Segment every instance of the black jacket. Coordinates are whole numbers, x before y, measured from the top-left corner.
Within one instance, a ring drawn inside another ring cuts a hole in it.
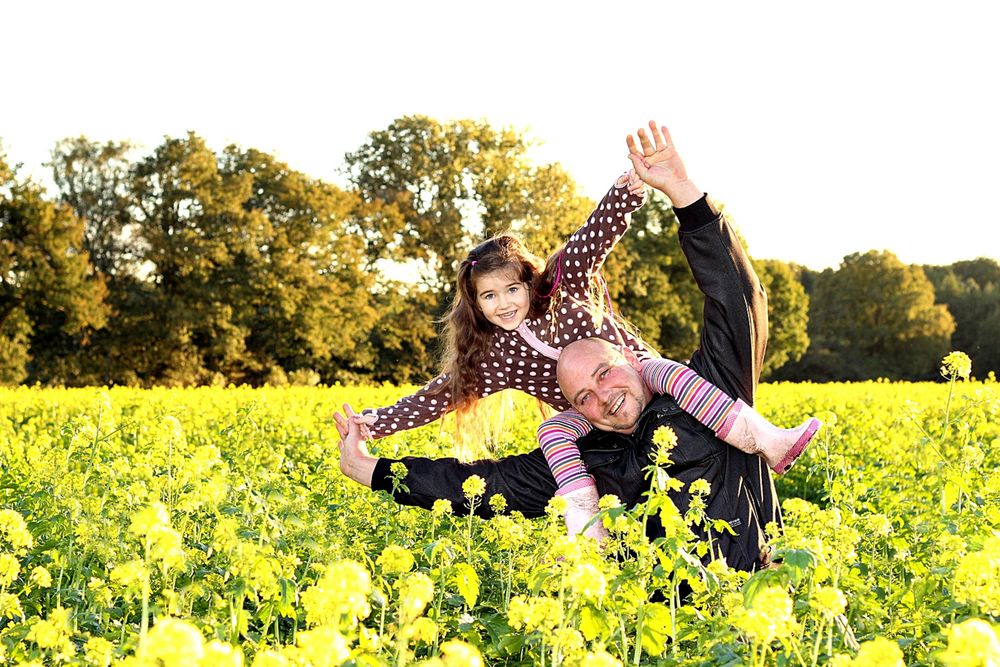
[[[714,536],[731,566],[748,571],[757,567],[767,522],[780,522],[780,512],[770,472],[761,458],[744,453],[723,443],[706,427],[680,409],[671,396],[659,396],[647,406],[633,435],[593,430],[578,442],[588,469],[595,478],[600,495],[615,494],[629,507],[641,501],[648,484],[642,471],[650,462],[652,432],[661,425],[670,425],[679,437],[669,474],[685,483],[685,491],[670,494],[683,514],[688,505],[687,484],[702,477],[712,485],[707,513],[710,518],[728,520],[738,536]],[[704,319],[699,347],[689,362],[690,367],[734,398],[740,398],[752,405],[766,344],[767,330],[767,309],[765,293],[742,247],[726,219],[712,210],[705,197],[688,207],[678,210],[680,243],[698,285],[705,296]],[[450,499],[457,513],[468,512],[461,486],[470,475],[480,475],[487,483],[486,498],[498,492],[507,500],[507,508],[535,518],[544,514],[545,506],[558,488],[539,448],[527,454],[468,463],[449,458],[435,460],[419,457],[403,457],[408,473],[404,482],[410,491],[393,494],[398,503],[428,508],[438,499]],[[389,466],[396,460],[380,459],[375,468],[372,489],[390,491]],[[651,538],[662,533],[662,527],[654,520],[648,525]],[[493,513],[487,502],[480,505],[475,512],[487,518]]]

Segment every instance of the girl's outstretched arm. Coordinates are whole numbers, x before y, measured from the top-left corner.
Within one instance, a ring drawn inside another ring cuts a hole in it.
[[[374,438],[381,438],[399,432],[422,426],[438,419],[451,410],[451,393],[448,387],[448,374],[440,374],[416,392],[400,399],[392,405],[379,408],[368,408],[361,411],[361,415],[368,430],[367,435]]]
[[[636,180],[635,172],[628,172],[617,180],[588,218],[585,224],[570,236],[560,258],[560,289],[571,298],[584,302],[588,300],[588,293],[592,276],[598,272],[614,246],[627,230],[630,223],[630,214],[642,206],[646,200],[645,186]]]

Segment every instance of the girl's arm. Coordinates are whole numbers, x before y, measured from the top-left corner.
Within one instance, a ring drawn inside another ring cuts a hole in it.
[[[374,438],[382,438],[397,432],[419,427],[436,420],[451,410],[451,393],[448,387],[449,375],[440,374],[415,393],[400,399],[393,405],[380,408],[370,408],[360,411],[370,436]]]
[[[630,213],[641,207],[646,201],[645,187],[638,187],[631,172],[620,177],[604,197],[583,226],[570,236],[560,259],[560,287],[568,296],[582,301],[586,300],[591,277],[599,271],[610,251],[627,230],[630,223]]]

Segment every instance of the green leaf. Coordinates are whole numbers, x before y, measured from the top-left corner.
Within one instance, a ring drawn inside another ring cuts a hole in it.
[[[474,606],[479,594],[480,584],[480,580],[478,575],[474,568],[468,563],[456,563],[453,568],[453,580],[460,594],[470,608]]]
[[[592,641],[599,637],[605,637],[610,633],[611,627],[610,620],[607,613],[602,610],[595,609],[590,605],[586,605],[581,608],[580,613],[579,630],[587,641]]]
[[[657,603],[650,603],[643,607],[640,616],[641,628],[641,635],[640,640],[644,651],[652,655],[660,655],[665,651],[667,638],[670,636],[671,624],[670,610],[664,605]]]

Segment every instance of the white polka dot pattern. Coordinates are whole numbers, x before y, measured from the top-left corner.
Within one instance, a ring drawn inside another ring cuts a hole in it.
[[[597,326],[590,311],[585,307],[590,279],[599,270],[608,254],[629,227],[629,213],[639,208],[645,201],[645,195],[631,195],[626,188],[615,185],[606,195],[584,225],[569,238],[563,257],[561,285],[564,299],[554,328],[548,314],[527,323],[532,332],[545,343],[560,349],[574,340],[597,336],[618,344],[618,330],[609,326],[607,319]],[[485,396],[509,388],[524,391],[562,411],[570,407],[559,389],[555,375],[555,362],[532,348],[516,333],[498,332],[486,360],[480,364],[481,395]],[[434,379],[413,395],[405,397],[392,406],[362,411],[379,417],[369,429],[374,437],[382,437],[436,420],[446,413],[451,393],[445,391],[447,374]],[[644,343],[623,331],[622,336],[626,344],[642,359],[658,356],[646,348]],[[611,211],[611,214],[598,215],[602,211]]]

